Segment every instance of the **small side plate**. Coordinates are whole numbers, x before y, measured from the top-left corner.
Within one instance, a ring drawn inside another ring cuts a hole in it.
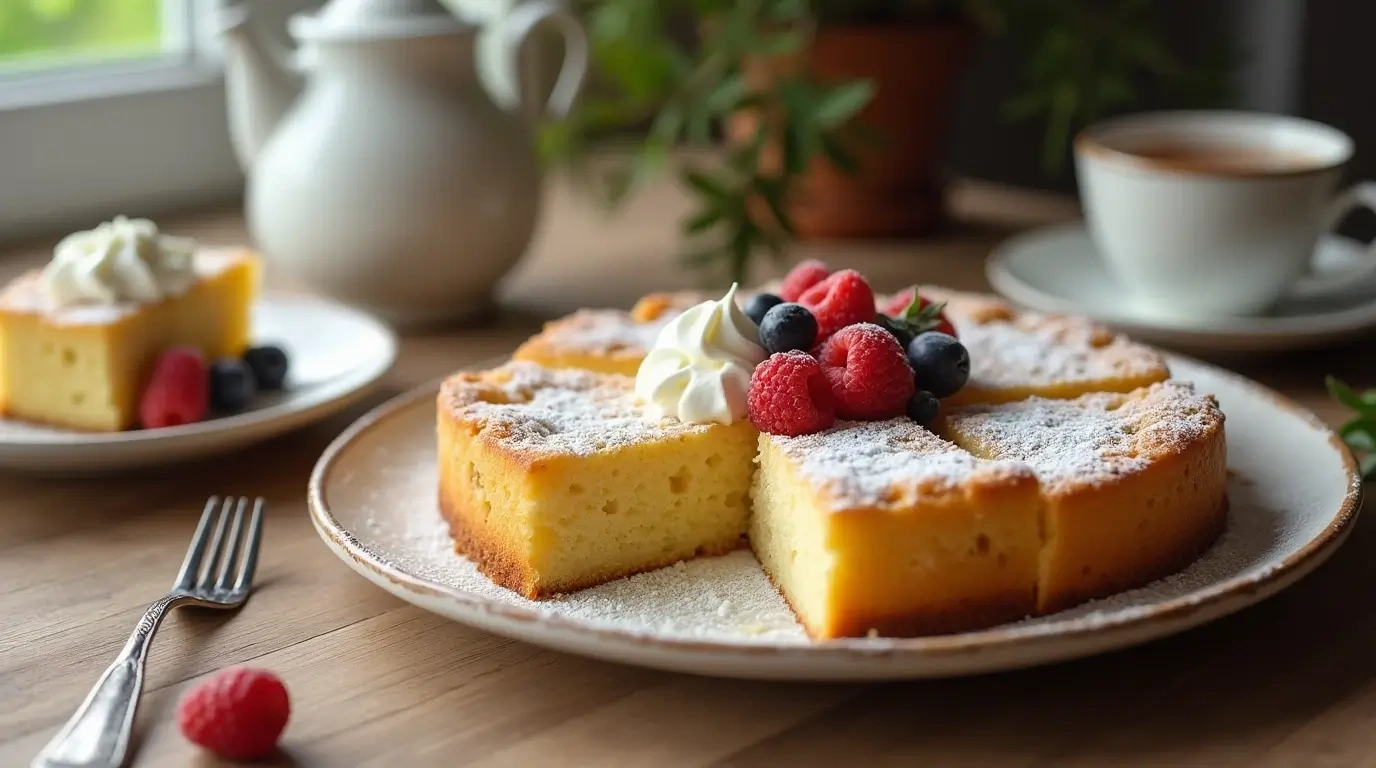
[[[713,676],[798,680],[869,680],[953,676],[1025,667],[1085,656],[1142,643],[1209,622],[1264,599],[1298,580],[1331,554],[1351,530],[1359,507],[1361,486],[1354,461],[1342,442],[1313,415],[1268,389],[1223,370],[1182,358],[1171,358],[1174,374],[1217,396],[1227,417],[1231,503],[1227,530],[1214,547],[1185,571],[1148,586],[1052,615],[966,634],[912,639],[862,638],[815,642],[808,639],[749,551],[700,559],[546,601],[532,602],[493,584],[455,552],[437,507],[437,475],[434,437],[436,385],[421,388],[385,404],[355,423],[326,450],[312,474],[307,495],[313,522],[328,547],[354,570],[400,599],[470,626],[552,649],[617,662]]]
[[[249,411],[177,427],[98,434],[67,431],[0,418],[0,468],[47,475],[91,475],[164,465],[225,452],[290,431],[330,415],[357,401],[388,371],[396,358],[397,338],[385,324],[365,314],[326,299],[296,294],[267,292],[255,308],[253,342],[279,344],[287,351],[291,362],[288,385],[281,393],[261,393]]]
[[[1041,228],[1014,236],[997,247],[986,264],[986,274],[993,288],[1011,301],[1037,311],[1086,316],[1109,325],[1140,341],[1189,352],[1226,354],[1275,352],[1334,344],[1370,333],[1376,328],[1376,284],[1358,281],[1342,293],[1320,299],[1285,298],[1269,313],[1256,316],[1184,320],[1147,317],[1133,311],[1133,302],[1107,271],[1085,226],[1078,222]],[[1342,270],[1362,261],[1363,245],[1342,236],[1325,236],[1320,242],[1315,262],[1320,272]]]

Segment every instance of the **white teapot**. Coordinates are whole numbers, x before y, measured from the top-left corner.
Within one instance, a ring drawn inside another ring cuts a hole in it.
[[[299,45],[295,53],[281,50],[252,23],[249,3],[233,7],[224,23],[230,132],[236,154],[248,175],[246,213],[250,231],[267,258],[313,287],[404,325],[463,320],[489,308],[494,286],[515,264],[529,245],[541,206],[540,174],[528,118],[496,106],[480,83],[475,66],[477,27],[457,19],[436,0],[332,0],[318,13],[293,16],[289,29]],[[524,40],[540,22],[556,23],[564,38],[564,64],[545,107],[557,117],[570,109],[587,71],[588,47],[583,27],[554,0],[526,0],[505,17],[492,45],[513,80]]]

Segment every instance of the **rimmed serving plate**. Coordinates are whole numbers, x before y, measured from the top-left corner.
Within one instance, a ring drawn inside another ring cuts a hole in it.
[[[259,394],[250,410],[177,427],[101,434],[79,433],[0,418],[0,468],[47,475],[90,475],[152,467],[202,458],[270,438],[331,415],[359,400],[392,366],[398,349],[395,335],[385,324],[366,314],[327,299],[299,294],[266,292],[254,309],[252,337],[255,343],[280,344],[288,353],[291,365],[287,385],[282,392]]]
[[[357,422],[327,449],[312,473],[308,492],[312,520],[325,543],[356,572],[403,600],[465,624],[547,648],[617,662],[712,676],[801,680],[869,680],[951,676],[1027,667],[1136,645],[1203,624],[1263,600],[1304,576],[1330,555],[1349,533],[1359,509],[1361,486],[1356,465],[1341,441],[1318,418],[1272,391],[1227,371],[1185,358],[1170,359],[1175,375],[1218,397],[1228,420],[1231,507],[1227,531],[1212,549],[1185,571],[1149,586],[1052,615],[972,633],[913,639],[860,638],[820,642],[808,640],[749,552],[699,560],[607,584],[555,600],[534,602],[491,584],[468,560],[456,555],[437,508],[433,384],[387,402]]]

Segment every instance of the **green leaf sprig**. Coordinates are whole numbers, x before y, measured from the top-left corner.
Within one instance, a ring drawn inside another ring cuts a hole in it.
[[[1343,382],[1330,375],[1326,379],[1326,385],[1330,395],[1342,404],[1355,412],[1354,416],[1340,427],[1339,434],[1358,458],[1364,480],[1376,477],[1376,389],[1371,389],[1358,393]]]

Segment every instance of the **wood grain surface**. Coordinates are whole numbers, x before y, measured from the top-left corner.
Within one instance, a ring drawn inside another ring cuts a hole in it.
[[[553,189],[537,246],[504,287],[502,315],[486,328],[435,330],[406,336],[397,366],[369,402],[351,412],[245,452],[187,466],[102,480],[57,481],[0,475],[0,766],[24,766],[71,712],[121,646],[145,606],[168,588],[206,495],[259,494],[270,500],[258,590],[246,608],[232,616],[177,611],[153,644],[133,766],[218,765],[179,737],[173,715],[177,698],[205,674],[245,661],[275,669],[288,683],[295,710],[275,764],[308,766],[773,765],[1016,766],[1064,765],[1315,766],[1376,765],[1376,520],[1365,519],[1330,563],[1278,598],[1202,629],[1134,650],[1036,670],[957,680],[874,685],[799,685],[723,681],[635,669],[548,652],[462,627],[399,602],[355,575],[321,545],[307,518],[303,493],[308,473],[326,443],[369,406],[469,362],[508,352],[546,317],[585,305],[626,306],[648,290],[691,286],[693,278],[675,267],[675,222],[686,207],[680,194],[668,186],[651,190],[615,219],[604,218],[566,189]],[[982,290],[982,259],[993,245],[1017,229],[1077,215],[1068,201],[969,183],[955,186],[956,225],[928,243],[812,244],[798,251],[864,270],[884,289],[921,281]],[[1336,423],[1343,415],[1323,394],[1322,375],[1332,372],[1359,385],[1376,385],[1370,342],[1338,349],[1224,364],[1271,385]],[[164,228],[210,241],[247,242],[242,220],[232,211],[167,219]],[[4,278],[45,258],[53,240],[11,247],[0,262]],[[291,283],[269,269],[271,283]]]

